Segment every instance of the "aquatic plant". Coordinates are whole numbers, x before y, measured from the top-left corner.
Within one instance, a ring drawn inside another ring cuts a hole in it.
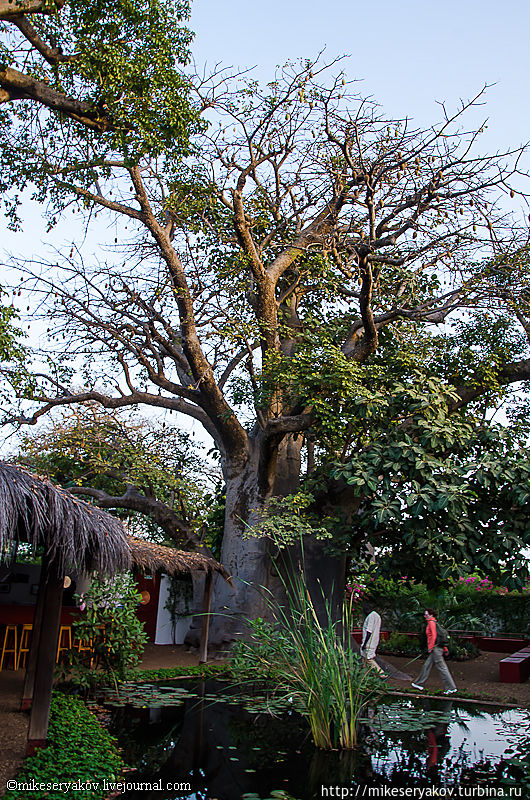
[[[279,605],[270,594],[266,598],[275,621],[274,626],[259,619],[250,626],[251,636],[236,647],[232,667],[233,674],[273,676],[279,687],[289,694],[309,723],[314,744],[321,749],[347,749],[355,747],[358,740],[359,718],[364,708],[384,693],[384,683],[374,671],[365,668],[361,658],[351,647],[349,609],[345,605],[341,621],[333,621],[330,605],[326,602],[324,620],[319,618],[302,573],[297,573],[284,581],[287,599],[286,606]]]

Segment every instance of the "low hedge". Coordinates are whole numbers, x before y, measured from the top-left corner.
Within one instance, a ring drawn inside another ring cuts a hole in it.
[[[381,640],[378,647],[378,653],[387,654],[398,656],[416,656],[420,654],[422,650],[418,639],[403,633],[396,632],[392,632],[386,640]]]
[[[530,591],[508,591],[502,587],[493,586],[487,579],[470,578],[436,590],[430,589],[423,584],[410,581],[404,576],[400,579],[369,578],[365,576],[355,582],[355,598],[359,601],[367,597],[382,616],[384,627],[391,629],[418,632],[424,627],[423,614],[426,607],[433,607],[438,610],[441,623],[447,628],[459,630],[473,630],[492,635],[515,634],[530,636]],[[362,622],[361,602],[355,602],[356,622]]]
[[[418,637],[410,636],[404,633],[392,632],[387,640],[381,640],[378,647],[378,653],[399,656],[407,656],[414,657],[426,652],[426,644],[425,637]],[[450,637],[448,648],[448,658],[454,660],[460,661],[469,660],[477,657],[479,653],[478,649],[469,641],[454,637]]]
[[[104,800],[109,794],[109,790],[103,788],[103,780],[113,782],[118,780],[124,766],[114,738],[101,726],[96,718],[78,697],[55,693],[52,699],[48,740],[48,745],[26,759],[16,779],[19,784],[27,784],[25,789],[7,790],[3,800],[27,800],[31,798],[38,800],[64,800],[68,797],[78,800]],[[53,784],[73,784],[67,791],[54,789]],[[39,783],[42,787],[35,791],[28,787]],[[93,788],[98,783],[100,788]]]

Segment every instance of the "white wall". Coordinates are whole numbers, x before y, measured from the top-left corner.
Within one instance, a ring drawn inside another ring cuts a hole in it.
[[[173,638],[173,633],[170,615],[165,606],[168,596],[170,580],[165,574],[161,576],[157,618],[155,644],[159,645],[174,644],[182,644],[191,624],[192,615],[179,617],[176,624]]]

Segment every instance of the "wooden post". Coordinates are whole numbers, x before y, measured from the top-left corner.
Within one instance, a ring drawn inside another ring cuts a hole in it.
[[[208,642],[210,619],[210,614],[212,590],[212,583],[213,575],[212,571],[208,570],[205,581],[203,607],[203,615],[201,631],[201,636],[199,652],[199,663],[207,663]]]
[[[60,621],[64,576],[59,572],[56,562],[47,565],[47,570],[41,569],[41,579],[45,584],[42,619],[36,660],[33,697],[28,734],[27,755],[31,755],[36,750],[45,745],[47,737],[51,698],[56,658],[56,652]]]
[[[47,573],[47,557],[45,553],[42,558],[38,592],[32,625],[31,641],[27,661],[26,671],[20,706],[21,711],[27,710],[31,707],[33,695],[38,649],[40,638],[43,614],[46,584],[45,577]]]

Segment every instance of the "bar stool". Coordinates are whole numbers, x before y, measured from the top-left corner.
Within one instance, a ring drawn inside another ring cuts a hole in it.
[[[89,653],[90,657],[90,667],[92,666],[94,658],[93,646],[93,642],[92,638],[88,639],[74,639],[73,647],[80,653]]]
[[[22,660],[22,667],[25,668],[27,654],[30,648],[31,638],[33,626],[32,624],[24,624],[21,632],[20,641],[15,668],[18,670],[20,667],[21,658]]]
[[[5,629],[3,642],[2,653],[0,660],[0,670],[3,670],[4,659],[6,655],[13,655],[13,669],[16,669],[17,665],[17,649],[18,639],[17,626],[8,624]]]
[[[72,647],[72,643],[71,626],[61,626],[59,632],[58,644],[57,646],[56,663],[60,663],[59,662],[64,652],[70,651]]]

